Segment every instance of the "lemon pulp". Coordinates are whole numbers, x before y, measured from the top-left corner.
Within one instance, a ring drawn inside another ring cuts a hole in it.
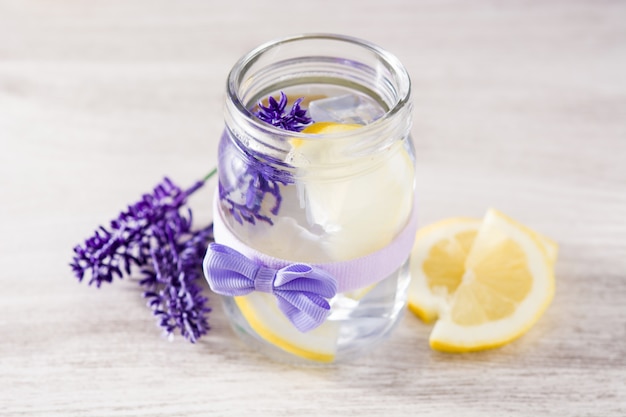
[[[306,211],[308,223],[321,229],[320,244],[330,261],[338,261],[352,259],[374,252],[389,244],[406,223],[413,205],[412,187],[414,179],[414,170],[412,160],[402,143],[398,142],[375,160],[368,156],[358,157],[345,153],[345,149],[329,140],[317,141],[312,138],[307,140],[294,139],[292,160],[298,168],[298,174],[304,179],[297,186]],[[363,126],[355,124],[342,124],[331,122],[319,122],[305,128],[302,133],[315,134],[330,134],[350,131]],[[319,165],[342,165],[334,175],[343,179],[331,179],[309,167]]]

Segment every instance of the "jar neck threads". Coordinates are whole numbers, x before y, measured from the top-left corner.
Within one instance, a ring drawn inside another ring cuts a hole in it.
[[[330,141],[337,152],[352,155],[374,155],[384,152],[395,143],[409,136],[411,124],[410,79],[405,69],[396,57],[374,45],[362,40],[339,35],[313,34],[285,38],[264,44],[249,53],[236,63],[228,77],[225,119],[228,130],[241,149],[252,153],[255,158],[267,159],[271,164],[284,165],[280,168],[289,170],[288,157],[293,139],[304,141]],[[254,106],[261,99],[282,90],[307,85],[319,85],[338,86],[367,95],[381,105],[385,112],[381,117],[357,130],[320,136],[284,130],[261,121],[253,113]]]

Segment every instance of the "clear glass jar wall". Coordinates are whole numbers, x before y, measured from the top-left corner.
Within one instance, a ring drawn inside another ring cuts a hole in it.
[[[242,58],[233,68],[228,79],[225,118],[226,127],[219,145],[219,194],[215,205],[229,232],[246,245],[266,255],[295,262],[325,264],[357,259],[377,252],[389,245],[408,224],[414,202],[414,154],[410,135],[411,119],[410,82],[406,71],[396,58],[382,49],[361,40],[335,35],[302,35],[265,44]],[[244,296],[223,298],[228,316],[236,332],[248,342],[269,355],[284,360],[310,363],[339,361],[351,358],[370,349],[388,335],[404,310],[409,274],[406,260],[386,277],[372,277],[373,284],[340,292],[330,300],[331,311],[323,325],[307,332],[298,331],[278,309],[273,294],[254,292]],[[288,100],[286,111],[298,99],[314,123],[300,132],[282,129],[260,120],[255,114],[259,101],[267,105],[270,96],[279,101],[282,91]]]

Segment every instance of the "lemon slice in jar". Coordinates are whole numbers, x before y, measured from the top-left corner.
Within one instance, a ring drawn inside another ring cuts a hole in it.
[[[309,360],[319,362],[332,362],[336,354],[339,326],[336,322],[327,321],[318,327],[306,333],[300,332],[284,315],[277,306],[275,297],[270,294],[254,292],[244,296],[233,297],[243,316],[251,327],[262,339],[291,354]]]
[[[295,183],[299,194],[294,196],[306,210],[307,220],[312,230],[298,231],[298,227],[284,219],[276,219],[275,225],[260,225],[266,233],[257,233],[260,239],[276,242],[262,246],[273,255],[289,259],[302,247],[293,247],[303,238],[310,254],[301,256],[315,256],[315,262],[325,262],[347,260],[371,253],[387,245],[406,224],[413,204],[412,190],[414,171],[411,158],[401,143],[393,145],[373,168],[357,175],[352,174],[356,165],[370,166],[372,161],[367,157],[355,158],[349,155],[343,156],[337,151],[341,148],[326,140],[292,139],[292,161],[298,170],[298,179]],[[336,355],[340,327],[337,322],[327,321],[317,328],[305,333],[299,332],[278,308],[274,296],[261,293],[252,293],[242,297],[235,297],[235,301],[244,318],[260,338],[293,355],[316,362],[332,362]],[[359,129],[362,125],[321,122],[308,127],[302,132],[309,134],[329,134]],[[337,174],[346,178],[339,180],[328,179],[317,173],[313,167],[327,164],[345,164]],[[346,294],[354,299],[359,299],[367,294],[374,285]],[[297,232],[299,237],[293,243],[290,236]]]
[[[292,162],[297,168],[298,174],[303,180],[297,184],[309,224],[322,230],[320,234],[320,243],[331,260],[336,261],[352,259],[369,254],[388,245],[405,225],[412,209],[414,172],[412,160],[402,142],[395,143],[381,155],[357,157],[346,153],[345,145],[327,138],[292,139]],[[307,127],[301,132],[312,135],[323,135],[340,133],[360,129],[363,125],[329,122],[317,122]],[[316,167],[323,168],[333,166],[333,178],[329,178],[325,172],[316,172]]]

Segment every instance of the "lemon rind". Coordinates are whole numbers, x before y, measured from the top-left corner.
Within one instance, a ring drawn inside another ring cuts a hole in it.
[[[242,315],[252,329],[263,339],[267,342],[293,355],[312,361],[323,363],[329,363],[334,361],[336,354],[333,352],[323,352],[306,349],[280,336],[266,323],[258,317],[257,313],[251,302],[244,296],[239,296],[234,299]]]

